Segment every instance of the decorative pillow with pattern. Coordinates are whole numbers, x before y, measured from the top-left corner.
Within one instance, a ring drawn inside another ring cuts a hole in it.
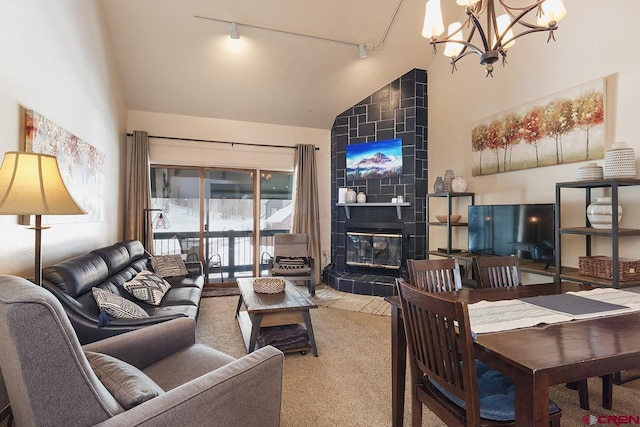
[[[133,302],[107,291],[94,287],[92,289],[93,295],[99,308],[109,315],[114,318],[146,318],[150,316],[139,306]]]
[[[279,268],[284,269],[297,269],[304,268],[308,261],[306,257],[284,257],[280,256],[275,260]]]
[[[90,365],[97,377],[123,408],[127,410],[164,393],[164,392],[156,383],[143,372],[134,366],[106,354],[84,351]]]
[[[131,280],[123,284],[124,289],[126,290],[137,299],[152,305],[158,306],[165,294],[171,287],[169,283],[155,273],[145,270],[144,270],[139,273]]]
[[[153,256],[151,259],[151,265],[155,273],[161,277],[182,276],[188,275],[188,271],[180,254],[174,255]]]

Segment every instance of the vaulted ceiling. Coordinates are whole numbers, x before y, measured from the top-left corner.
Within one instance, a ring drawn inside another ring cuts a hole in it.
[[[434,58],[428,43],[420,34],[424,15],[425,0],[267,0],[102,0],[107,26],[123,84],[129,109],[195,116],[328,129],[337,115],[386,84],[414,68],[426,69]],[[230,22],[238,22],[240,40],[230,39]],[[362,60],[358,57],[358,42],[368,46],[368,57]]]

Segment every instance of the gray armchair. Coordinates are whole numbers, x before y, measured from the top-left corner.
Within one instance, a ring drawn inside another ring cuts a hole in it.
[[[58,300],[46,290],[18,277],[0,275],[0,364],[16,425],[115,426],[131,425],[230,426],[278,426],[280,422],[283,366],[284,356],[278,349],[268,346],[239,359],[235,359],[209,347],[195,343],[195,321],[189,318],[180,318],[105,339],[81,347],[64,310]],[[134,381],[117,381],[118,385],[134,382],[137,388],[140,377],[158,389],[157,395],[128,409],[118,394],[110,392],[104,377],[106,369],[93,371],[85,352],[101,353],[133,366],[127,373],[142,371]]]

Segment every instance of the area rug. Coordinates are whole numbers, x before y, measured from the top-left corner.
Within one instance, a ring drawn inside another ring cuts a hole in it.
[[[353,311],[377,315],[391,316],[391,307],[389,303],[385,301],[383,297],[353,294],[336,290],[327,285],[321,285],[316,287],[315,295],[313,298],[317,305],[321,306]]]

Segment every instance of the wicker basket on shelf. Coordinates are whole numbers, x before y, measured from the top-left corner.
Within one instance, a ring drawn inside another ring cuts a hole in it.
[[[613,265],[612,258],[607,256],[585,256],[579,258],[579,266],[578,270],[579,274],[587,276],[605,279],[612,280],[613,276]],[[640,279],[640,260],[624,258],[619,258],[619,281],[627,281]]]
[[[266,277],[264,278],[256,278],[253,283],[254,292],[258,293],[267,294],[273,294],[283,292],[285,288],[285,280],[278,278]]]

